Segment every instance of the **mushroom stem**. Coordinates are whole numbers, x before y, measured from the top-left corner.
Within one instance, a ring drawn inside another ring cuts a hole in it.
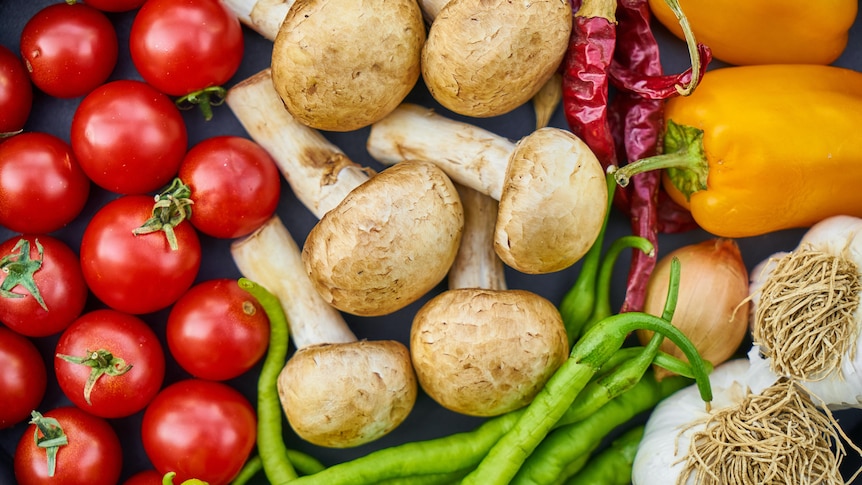
[[[281,403],[290,425],[300,437],[316,445],[340,448],[357,446],[377,439],[398,426],[411,411],[416,399],[417,386],[407,348],[398,341],[358,341],[339,313],[319,296],[305,272],[298,246],[278,216],[273,216],[267,223],[246,238],[234,241],[231,247],[232,257],[243,276],[261,285],[278,298],[289,322],[291,335],[297,349],[278,376],[278,389]]]
[[[454,181],[500,200],[507,166],[515,145],[512,141],[475,125],[450,119],[437,114],[432,110],[415,104],[403,103],[386,117],[372,125],[367,142],[367,149],[371,156],[383,164],[390,165],[407,159],[428,160],[438,164]]]
[[[279,27],[286,15],[288,11],[293,4],[295,0],[222,0],[222,3],[238,17],[241,23],[257,32],[265,38],[273,41],[277,35]]]
[[[471,288],[480,288],[498,290],[507,290],[504,264],[494,250],[493,241],[498,202],[489,196],[457,183],[456,188],[461,199],[464,212],[464,227],[457,255],[448,275],[448,289]]]
[[[340,313],[321,298],[312,285],[306,274],[299,247],[278,216],[275,215],[260,228],[245,238],[237,240],[231,244],[231,254],[242,275],[259,284],[278,297],[290,324],[290,336],[297,348],[304,348],[316,344],[350,342],[357,340]]]
[[[238,83],[228,91],[226,102],[249,135],[259,144],[270,153],[296,196],[318,219],[341,202],[349,192],[369,179],[372,171],[350,160],[341,149],[326,139],[320,132],[301,123],[292,117],[285,108],[273,86],[270,69],[265,69]]]

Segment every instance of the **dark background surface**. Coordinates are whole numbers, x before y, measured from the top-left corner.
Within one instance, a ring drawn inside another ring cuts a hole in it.
[[[352,449],[338,450],[315,447],[300,441],[285,424],[285,437],[289,446],[307,451],[328,465],[366,454],[373,450],[409,441],[433,438],[474,428],[481,420],[448,412],[420,392],[414,411],[400,427],[376,442]],[[69,142],[69,128],[73,114],[81,98],[63,100],[51,98],[36,90],[33,108],[26,130],[47,132]],[[345,315],[359,339],[394,339],[407,343],[413,313],[426,301],[429,296],[398,312],[384,317],[366,318]],[[17,53],[21,28],[34,13],[56,0],[0,0],[0,43]],[[558,273],[536,276],[506,270],[510,288],[531,289],[557,304],[578,275],[579,264]],[[184,113],[189,133],[189,146],[213,135],[247,135],[228,107],[215,107],[214,119],[206,123],[195,109]],[[110,420],[120,437],[124,447],[123,479],[151,466],[140,444],[139,431],[142,412],[127,418]],[[790,230],[737,241],[749,269],[776,251],[795,248],[803,230]],[[201,236],[205,254],[198,281],[219,277],[240,277],[229,253],[230,241]],[[535,123],[532,107],[526,105],[502,117],[468,120],[499,134],[516,140],[530,133]],[[228,87],[268,66],[272,43],[245,27],[245,59]],[[278,212],[292,234],[301,242],[316,220],[296,199],[285,182]],[[80,217],[67,227],[52,234],[77,250],[86,222],[98,208],[117,196],[93,186],[91,198]],[[111,79],[140,79],[129,57],[127,43],[134,12],[108,15],[116,27],[120,43],[120,59]],[[324,133],[327,137],[355,161],[379,170],[383,168],[367,154],[365,147],[368,131],[364,129],[347,133]],[[688,55],[684,44],[656,23],[655,31],[660,43],[666,72],[679,72],[688,67]],[[39,408],[43,412],[69,403],[54,381],[52,358],[58,335],[34,339],[48,363],[49,388]],[[13,484],[12,453],[26,425],[0,430],[0,485]],[[862,71],[862,22],[856,21],[847,50],[835,64]],[[677,247],[712,237],[701,230],[660,237],[659,256]],[[836,413],[846,431],[856,443],[862,443],[861,413],[854,410]],[[622,302],[625,280],[628,269],[628,254],[623,254],[617,265],[612,296],[615,309]],[[239,378],[228,381],[254,402],[258,366]],[[443,115],[460,118],[435,104],[420,81],[406,101],[436,108]],[[630,233],[628,221],[614,212],[605,241]],[[168,309],[143,316],[163,339]],[[165,385],[189,377],[168,354],[168,364]],[[562,112],[559,108],[550,122],[552,126],[567,127]],[[852,454],[844,463],[848,471],[859,467],[860,459]],[[0,226],[0,241],[15,235]],[[87,310],[100,307],[101,303],[92,298]],[[441,284],[434,293],[444,289]],[[713,68],[722,66],[716,61]]]

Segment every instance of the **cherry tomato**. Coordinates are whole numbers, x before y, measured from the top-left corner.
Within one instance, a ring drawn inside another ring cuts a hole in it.
[[[169,315],[166,330],[166,340],[171,353],[180,366],[195,377],[214,380],[225,380],[235,378],[252,368],[266,352],[269,340],[269,322],[263,309],[249,293],[239,287],[235,279],[220,278],[197,283],[173,305]]]
[[[58,137],[46,133],[26,132],[8,139],[0,145],[0,224],[15,232],[34,233],[48,233],[64,227],[81,213],[90,192],[90,181],[80,166],[69,145]]]
[[[128,478],[122,485],[163,485],[163,476],[154,470],[144,470],[139,472],[138,472]]]
[[[93,294],[111,308],[131,314],[149,313],[168,307],[190,288],[196,278],[201,262],[201,245],[194,227],[185,221],[173,228],[177,242],[177,249],[172,249],[164,232],[159,231],[146,234],[135,234],[135,230],[143,225],[151,217],[154,203],[152,197],[143,195],[120,196],[99,209],[89,222],[82,237],[80,252],[82,268],[85,280]]]
[[[281,184],[279,168],[267,151],[253,141],[237,136],[216,136],[198,143],[189,150],[179,168],[179,178],[191,188],[191,198],[194,202],[191,218],[192,224],[205,234],[219,238],[236,238],[249,234],[269,219],[276,210],[280,195]]]
[[[32,107],[33,91],[31,82],[23,62],[10,50],[4,46],[0,45],[0,137],[20,131],[24,126],[29,116]]]
[[[85,3],[99,10],[106,12],[126,12],[140,7],[147,0],[86,0]]]
[[[118,55],[118,41],[116,32],[110,20],[99,10],[83,4],[62,2],[50,5],[37,12],[25,25],[22,31],[20,41],[21,54],[34,84],[45,93],[58,98],[71,98],[83,96],[107,80],[117,63]]]
[[[218,0],[149,0],[139,10],[132,24],[129,41],[132,61],[144,80],[166,94],[177,96],[183,96],[223,84],[233,76],[241,63],[244,46],[242,28],[237,16],[230,11]]]
[[[31,337],[41,337],[55,334],[65,329],[81,314],[87,301],[88,291],[78,257],[68,245],[60,240],[46,235],[25,235],[13,237],[0,244],[0,312],[0,321],[16,332]]]
[[[34,343],[24,336],[0,326],[0,389],[4,389],[0,396],[0,429],[8,428],[28,418],[32,410],[37,408],[47,390],[47,372],[41,355]]]
[[[225,485],[239,473],[255,444],[256,436],[256,418],[254,410],[246,398],[235,389],[220,382],[195,379],[186,379],[170,385],[162,390],[147,407],[142,420],[142,441],[145,452],[156,469],[161,473],[176,472],[175,484],[195,477],[212,485]]]
[[[42,416],[54,419],[69,443],[60,446],[56,454],[56,461],[53,476],[49,476],[48,459],[46,449],[38,446],[34,440],[34,435],[39,439],[45,435],[32,423],[24,432],[17,445],[14,456],[14,471],[19,485],[78,485],[111,484],[118,483],[122,467],[122,457],[121,444],[115,431],[106,420],[87,413],[74,406],[55,408]],[[59,432],[52,427],[52,432]]]
[[[140,318],[110,309],[99,309],[82,315],[63,332],[57,343],[54,365],[58,383],[64,394],[78,407],[94,415],[105,418],[126,417],[143,409],[153,398],[161,387],[165,372],[165,360],[161,343],[152,329]]]
[[[170,99],[143,82],[131,80],[120,80],[107,83],[94,90],[83,99],[74,114],[71,126],[71,146],[84,172],[98,185],[110,191],[125,194],[139,194],[153,191],[168,183],[176,174],[187,148],[188,134],[182,115]]]

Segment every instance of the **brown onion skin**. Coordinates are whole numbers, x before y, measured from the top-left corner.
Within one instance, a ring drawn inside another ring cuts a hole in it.
[[[673,324],[685,333],[705,359],[716,366],[732,357],[740,346],[748,331],[748,306],[749,275],[737,244],[734,239],[715,238],[684,246],[665,255],[657,264],[648,282],[644,311],[657,316],[661,315],[667,294],[671,262],[674,257],[680,260],[680,285],[678,301],[672,320]],[[659,349],[684,360],[682,353],[671,341],[665,340]],[[645,345],[652,336],[652,332],[640,331],[636,333],[639,341]],[[661,378],[672,374],[662,369],[657,369],[657,377]]]

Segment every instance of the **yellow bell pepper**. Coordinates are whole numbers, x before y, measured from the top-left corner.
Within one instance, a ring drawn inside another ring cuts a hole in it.
[[[729,67],[708,71],[692,96],[669,99],[665,110],[664,154],[627,164],[615,172],[617,180],[623,186],[635,173],[663,168],[663,186],[672,199],[689,209],[693,218],[704,230],[721,237],[749,237],[785,229],[807,227],[829,216],[841,214],[862,217],[862,73],[840,67],[817,65],[766,65]]]
[[[829,64],[836,60],[846,47],[848,40],[848,32],[856,17],[859,0],[678,0],[690,24],[696,39],[710,47],[715,58],[734,65],[794,63]],[[666,4],[666,0],[649,0],[650,7],[655,17],[677,37],[684,38],[677,19]]]

